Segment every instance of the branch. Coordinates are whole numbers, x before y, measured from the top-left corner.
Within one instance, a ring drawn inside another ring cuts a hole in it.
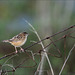
[[[5,58],[16,54],[17,53],[13,52],[12,53],[5,55],[4,56],[0,58],[0,60]]]
[[[42,70],[44,61],[44,55],[45,55],[49,64],[50,70],[51,68],[52,75],[54,75],[54,73],[52,67],[52,66],[48,57],[47,53],[45,52],[42,56],[42,61],[41,62],[42,64],[40,66],[40,63],[38,67],[41,66],[40,69],[41,70]],[[38,37],[39,41],[41,41],[41,39],[34,27],[27,21],[25,19],[26,24],[27,22],[28,24],[33,30],[37,37]],[[44,48],[44,46],[42,42],[40,42],[40,46],[41,45],[43,50],[46,51]],[[39,75],[41,75],[41,72],[39,72]],[[38,68],[37,67],[37,69],[38,69]]]
[[[4,63],[2,67],[4,66],[8,66],[12,68],[12,70],[3,71],[2,73],[11,72],[15,72],[17,70],[15,69],[22,68],[29,67],[30,68],[35,67],[37,64],[33,58],[34,57],[31,57],[25,50],[26,53],[29,57],[28,57],[21,62],[19,62],[21,63],[14,67],[12,65],[6,64],[5,64],[10,58]],[[31,66],[21,66],[30,58],[35,62],[35,65]]]
[[[51,38],[52,37],[64,32],[75,27],[75,25],[73,25],[63,30],[52,35],[41,40],[28,46],[23,50],[26,50],[39,43],[43,41]],[[13,52],[11,53],[6,55],[2,57],[0,57],[0,60],[5,58],[16,54],[17,53]]]
[[[33,46],[43,41],[51,38],[52,37],[64,32],[75,27],[75,25],[73,25],[61,31],[54,34],[43,39],[37,42],[32,44],[25,48],[25,50],[32,47]]]
[[[61,75],[62,72],[69,58],[71,54],[71,53],[75,47],[75,43],[74,45],[71,50],[70,50],[66,59],[59,73],[59,75]]]

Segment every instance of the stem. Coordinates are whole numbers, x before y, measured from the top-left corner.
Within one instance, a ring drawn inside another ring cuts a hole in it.
[[[43,75],[41,73],[41,71],[43,68],[44,60],[46,56],[48,63],[51,70],[52,75],[54,75],[54,72],[50,61],[46,52],[44,53],[43,53],[41,61],[39,64],[38,69],[37,67],[37,71],[39,69],[39,65],[40,67],[39,75]],[[24,19],[27,24],[28,22],[28,25],[32,28],[34,32],[37,36],[39,40],[40,41],[41,41],[41,39],[38,34],[34,27],[27,21]],[[46,51],[46,49],[44,49],[44,46],[42,42],[40,42],[40,43],[44,51]],[[45,56],[44,57],[44,55],[45,55]],[[41,63],[41,66],[40,64]]]
[[[74,45],[71,50],[70,50],[66,59],[59,73],[59,75],[61,75],[62,72],[69,58],[71,54],[71,53],[75,47],[75,43]]]

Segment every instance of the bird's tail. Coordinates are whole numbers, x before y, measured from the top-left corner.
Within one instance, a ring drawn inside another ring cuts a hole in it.
[[[9,40],[4,40],[1,42],[9,42]]]

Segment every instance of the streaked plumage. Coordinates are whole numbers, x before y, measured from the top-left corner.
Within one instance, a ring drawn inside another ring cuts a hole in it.
[[[24,45],[27,39],[28,33],[27,32],[23,32],[15,36],[11,39],[2,41],[5,42],[9,42],[10,43],[15,47],[16,51],[17,53],[17,51],[16,47],[20,47],[22,51],[23,49],[22,50],[21,46]]]

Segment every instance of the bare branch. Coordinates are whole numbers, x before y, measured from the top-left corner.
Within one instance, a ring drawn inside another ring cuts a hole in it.
[[[75,43],[74,45],[71,50],[70,50],[66,59],[59,73],[59,75],[61,75],[62,72],[69,58],[71,54],[71,53],[75,47]]]
[[[43,66],[44,59],[44,55],[45,55],[49,64],[50,70],[51,68],[52,75],[54,75],[54,73],[52,67],[52,66],[48,57],[47,53],[46,52],[42,55],[41,66],[40,63],[38,67],[40,66],[40,70],[42,70]],[[26,24],[27,22],[28,24],[33,30],[37,37],[38,37],[39,41],[41,41],[41,39],[34,27],[27,21],[25,19]],[[44,49],[44,46],[42,42],[40,42],[40,44],[42,47],[43,51],[47,51]],[[39,70],[39,75],[41,75],[41,72]],[[37,68],[37,69],[38,69],[38,68]]]
[[[41,40],[28,46],[23,50],[26,50],[39,43],[52,37],[64,32],[75,27],[75,25],[73,25],[63,30],[52,35]],[[16,54],[17,53],[13,52],[11,53],[6,55],[2,57],[0,57],[0,60],[5,58]]]
[[[54,41],[51,39],[51,37],[57,36],[56,35],[59,35],[59,34],[74,28],[75,27],[75,25],[73,25],[59,32],[56,33],[41,40],[36,30],[35,29],[29,22],[25,22],[28,23],[31,27],[33,29],[33,32],[37,35],[38,38],[40,40],[36,42],[35,41],[33,41],[34,43],[26,47],[24,50],[26,54],[29,56],[28,58],[25,59],[16,66],[14,67],[12,65],[7,65],[6,63],[13,57],[16,56],[20,52],[18,51],[18,53],[12,52],[12,53],[5,55],[4,56],[0,58],[1,61],[3,59],[7,57],[10,57],[4,64],[3,66],[5,65],[5,66],[9,66],[12,67],[12,70],[9,70],[9,71],[4,71],[6,74],[7,72],[15,72],[17,68],[23,68],[23,67],[33,67],[36,66],[37,63],[35,62],[34,55],[39,54],[40,55],[41,54],[42,55],[42,61],[40,62],[38,67],[37,70],[39,70],[39,75],[41,75],[41,72],[43,67],[43,63],[42,62],[43,62],[44,59],[44,54],[46,56],[48,62],[52,73],[52,75],[54,75],[54,73],[52,68],[52,65],[51,64],[47,54],[53,55],[52,56],[60,57],[60,56],[55,55],[48,52],[46,50],[47,47],[49,47],[52,43],[56,48],[58,50],[59,53],[61,52],[59,50],[55,44],[55,42],[56,42],[62,39],[64,39],[65,37],[69,37],[75,39],[75,37],[70,35],[71,34],[75,32],[75,30],[71,32],[68,33],[68,34],[66,34],[56,40],[54,40]],[[27,50],[35,45],[34,45],[39,44],[42,46],[42,49],[41,50],[38,50],[38,52],[37,53],[33,53],[31,52],[32,56],[29,55],[26,51]],[[32,66],[22,66],[25,62],[26,61],[30,58],[35,62],[35,65]],[[59,75],[61,75],[62,71],[63,71],[64,67],[68,59],[68,60],[73,49],[70,50],[70,53],[68,55],[67,59],[65,61],[60,72]],[[45,41],[45,40],[50,39],[52,41],[47,45],[46,46],[43,45],[42,41]],[[40,67],[40,70],[39,70],[39,67]],[[74,46],[75,47],[75,45]],[[42,53],[42,54],[41,54]],[[11,57],[10,57],[11,56]],[[41,63],[42,63],[42,64]],[[41,67],[40,66],[41,66]]]

